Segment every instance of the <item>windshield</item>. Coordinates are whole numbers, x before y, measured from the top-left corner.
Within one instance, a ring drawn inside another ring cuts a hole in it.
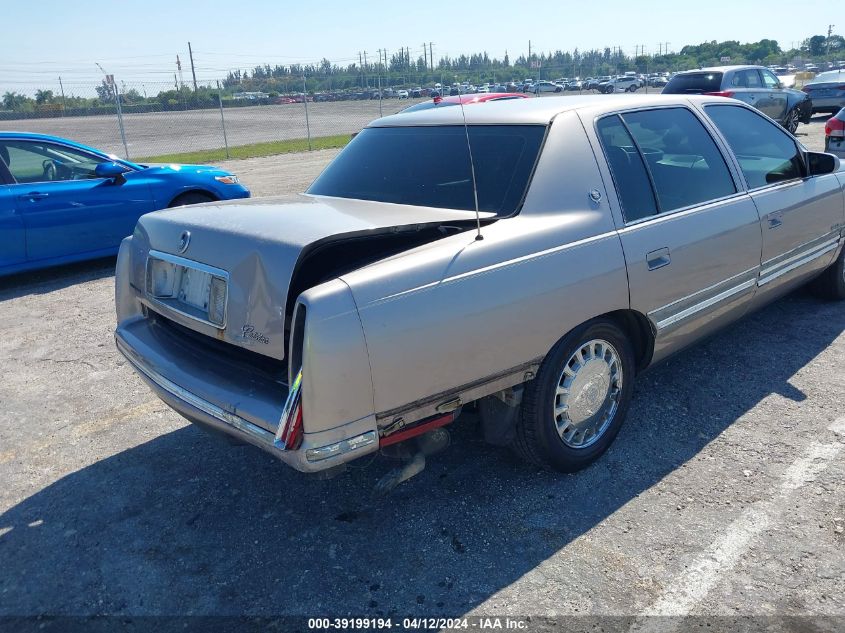
[[[428,126],[422,127],[365,128],[323,172],[308,190],[310,194],[402,204],[473,211],[475,207],[470,163],[464,126]],[[541,147],[546,127],[539,125],[468,126],[477,183],[479,210],[508,216],[518,211]]]

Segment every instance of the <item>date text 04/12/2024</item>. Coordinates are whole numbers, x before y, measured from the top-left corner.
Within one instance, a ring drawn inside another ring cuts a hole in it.
[[[399,619],[377,617],[379,618],[308,618],[308,628],[312,630],[351,630],[372,629],[377,630],[384,629],[423,630],[525,630],[528,625],[527,621],[521,619],[493,617],[459,618],[432,618],[416,617]]]

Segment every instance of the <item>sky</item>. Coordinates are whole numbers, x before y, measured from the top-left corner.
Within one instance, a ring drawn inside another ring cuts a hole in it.
[[[837,0],[783,1],[711,0],[692,2],[657,0],[642,2],[608,0],[592,3],[539,0],[529,2],[430,0],[411,2],[407,0],[291,2],[264,0],[144,0],[128,3],[5,0],[3,38],[0,44],[0,93],[13,90],[31,95],[38,86],[57,90],[60,75],[67,91],[81,95],[103,76],[96,63],[128,85],[172,83],[178,54],[186,83],[190,78],[188,40],[192,45],[198,81],[205,82],[223,78],[230,69],[249,69],[258,64],[311,63],[325,58],[342,65],[358,60],[359,51],[373,61],[381,47],[391,54],[407,46],[413,59],[422,54],[422,43],[433,42],[434,58],[484,51],[501,59],[506,50],[512,59],[527,53],[529,42],[536,52],[617,47],[632,56],[637,46],[651,54],[668,45],[669,51],[710,40],[750,42],[769,37],[787,49],[813,34],[824,34],[836,14]],[[845,33],[845,17],[841,16],[834,33]]]

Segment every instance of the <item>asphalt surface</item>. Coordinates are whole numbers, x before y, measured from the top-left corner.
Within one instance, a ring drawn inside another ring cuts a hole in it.
[[[557,475],[526,466],[506,451],[480,442],[473,414],[465,413],[452,427],[452,446],[430,459],[426,470],[380,501],[370,495],[375,482],[395,464],[382,457],[366,460],[332,480],[319,480],[295,472],[257,449],[229,446],[191,426],[156,399],[113,348],[113,259],[0,279],[0,482],[0,616],[43,614],[90,615],[394,615],[629,616],[632,630],[655,628],[649,614],[727,616],[829,616],[804,630],[837,630],[845,618],[845,333],[844,307],[798,291],[640,377],[626,424],[609,452],[589,469],[574,475]],[[237,171],[254,190],[274,194],[298,189],[332,156],[328,153],[274,158],[276,173],[253,171],[251,161],[240,161]]]

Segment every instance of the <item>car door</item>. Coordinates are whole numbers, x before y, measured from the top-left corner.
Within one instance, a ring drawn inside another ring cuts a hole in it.
[[[762,80],[763,90],[761,97],[758,101],[757,108],[766,115],[779,122],[783,122],[786,116],[788,105],[788,95],[779,80],[772,72],[767,69],[758,69]]]
[[[840,184],[835,174],[808,177],[804,154],[792,136],[753,110],[739,105],[709,104],[703,108],[732,150],[750,195],[760,213],[763,239],[762,259],[756,303],[771,300],[773,292],[781,294],[793,288],[831,263],[845,221],[845,204]]]
[[[619,233],[627,265],[631,308],[647,315],[656,334],[654,357],[656,361],[744,313],[753,295],[760,262],[761,244],[759,217],[752,200],[737,187],[736,177],[710,133],[695,114],[685,107],[667,107],[624,112],[599,119],[595,129],[608,163],[623,223]]]
[[[23,263],[26,257],[25,248],[25,237],[22,218],[17,210],[13,195],[8,184],[12,179],[7,169],[4,155],[0,148],[0,272],[5,267]]]
[[[757,70],[753,68],[746,68],[727,73],[724,79],[724,90],[731,93],[731,97],[757,107],[758,100],[762,97],[763,93],[762,80]]]
[[[2,139],[0,143],[0,150],[9,156],[8,168],[14,181],[9,187],[24,225],[27,261],[33,261],[115,249],[122,238],[131,233],[135,222],[140,215],[154,209],[151,191],[146,179],[134,177],[135,173],[129,170],[124,179],[98,178],[94,170],[97,164],[108,160],[101,156],[58,143],[27,139]]]

